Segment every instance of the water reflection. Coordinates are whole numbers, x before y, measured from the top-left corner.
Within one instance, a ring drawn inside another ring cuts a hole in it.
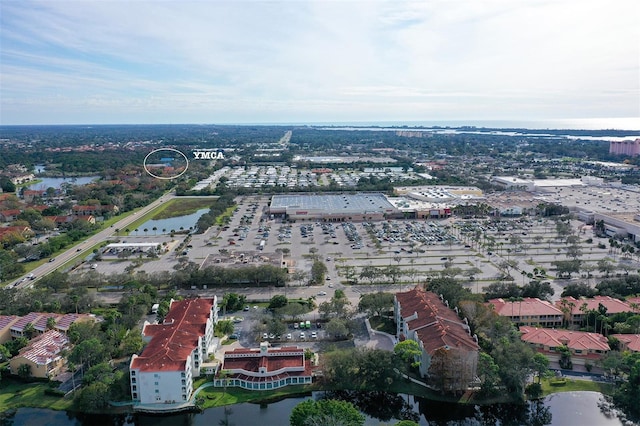
[[[555,394],[542,400],[521,404],[498,404],[486,406],[461,405],[381,392],[314,392],[313,397],[317,399],[331,397],[353,402],[366,416],[366,425],[395,424],[400,419],[411,419],[425,426],[480,426],[489,425],[562,426],[578,424],[582,426],[615,426],[634,424],[605,400],[602,394],[595,392],[571,392]],[[157,416],[130,414],[101,415],[97,416],[67,413],[44,409],[20,408],[11,418],[0,423],[16,426],[29,425],[118,426],[206,426],[219,425],[254,426],[288,425],[290,414],[295,406],[309,397],[295,397],[264,405],[247,403],[209,409],[201,413],[187,413]]]
[[[418,421],[420,416],[414,409],[413,404],[409,403],[409,398],[406,396],[380,391],[363,392],[359,391],[338,391],[326,392],[322,398],[336,399],[350,402],[356,406],[361,412],[371,417],[387,422],[393,419]]]

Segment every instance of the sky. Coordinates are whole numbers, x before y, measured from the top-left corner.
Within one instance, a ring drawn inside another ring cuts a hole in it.
[[[623,118],[640,130],[640,1],[634,0],[544,0],[318,1],[214,1],[128,0],[42,1],[0,0],[0,124],[274,123],[461,121],[470,120],[517,120],[598,119]]]

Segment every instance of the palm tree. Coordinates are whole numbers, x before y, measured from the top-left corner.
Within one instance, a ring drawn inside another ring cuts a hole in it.
[[[157,230],[158,228],[154,226],[152,229],[154,231],[154,235],[157,235]]]

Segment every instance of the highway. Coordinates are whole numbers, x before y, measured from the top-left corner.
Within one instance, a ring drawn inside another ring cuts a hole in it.
[[[84,256],[88,255],[88,251],[97,244],[113,236],[115,229],[125,229],[140,217],[164,203],[176,197],[174,193],[168,193],[159,198],[136,212],[122,219],[116,223],[81,242],[61,253],[55,256],[55,260],[45,263],[41,265],[22,277],[16,279],[13,283],[19,283],[14,287],[19,288],[31,287],[35,281],[52,272],[79,255]],[[31,273],[34,278],[30,279]]]

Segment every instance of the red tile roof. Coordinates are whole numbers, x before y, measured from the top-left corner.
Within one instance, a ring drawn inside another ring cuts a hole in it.
[[[607,296],[596,296],[592,298],[584,298],[576,299],[572,297],[566,297],[557,302],[557,306],[561,306],[562,300],[566,300],[569,303],[574,303],[571,314],[574,315],[583,315],[583,311],[579,310],[586,302],[588,310],[597,310],[600,304],[607,308],[607,315],[624,312],[632,312],[628,300],[627,302]]]
[[[535,298],[524,298],[521,300],[510,301],[500,298],[488,300],[488,304],[493,305],[496,313],[500,315],[509,317],[514,316],[524,317],[551,315],[563,315],[561,310],[548,301]]]
[[[232,351],[225,352],[222,370],[244,370],[248,374],[240,373],[236,373],[230,377],[239,378],[241,375],[244,380],[255,381],[272,381],[289,376],[311,375],[312,369],[311,362],[304,359],[304,350],[296,347],[282,347],[277,349],[272,348],[267,350],[266,354],[261,353],[260,349],[256,349],[238,348]],[[264,374],[259,376],[259,370],[261,367],[266,369],[266,378]],[[290,371],[279,371],[286,368]],[[279,372],[276,376],[275,372]]]
[[[614,337],[621,342],[623,342],[626,348],[634,352],[640,352],[640,334],[615,334],[610,337]]]
[[[428,353],[432,354],[439,348],[445,347],[454,348],[462,348],[466,350],[476,351],[480,348],[473,338],[468,334],[468,327],[453,310],[446,306],[444,302],[433,292],[428,292],[417,287],[407,292],[396,293],[396,298],[400,306],[400,315],[406,319],[417,314],[417,318],[407,321],[407,329],[415,331]]]
[[[601,334],[560,329],[539,328],[526,326],[522,326],[518,329],[522,332],[521,338],[524,342],[535,344],[541,344],[545,346],[554,347],[565,345],[570,349],[587,350],[594,350],[609,351],[608,339]]]
[[[189,299],[173,302],[163,324],[155,324],[147,325],[143,331],[145,336],[151,337],[151,341],[145,348],[141,354],[132,361],[130,368],[142,371],[181,371],[185,369],[186,360],[197,346],[199,342],[199,338],[205,335],[206,325],[215,299],[198,298],[200,299]]]

